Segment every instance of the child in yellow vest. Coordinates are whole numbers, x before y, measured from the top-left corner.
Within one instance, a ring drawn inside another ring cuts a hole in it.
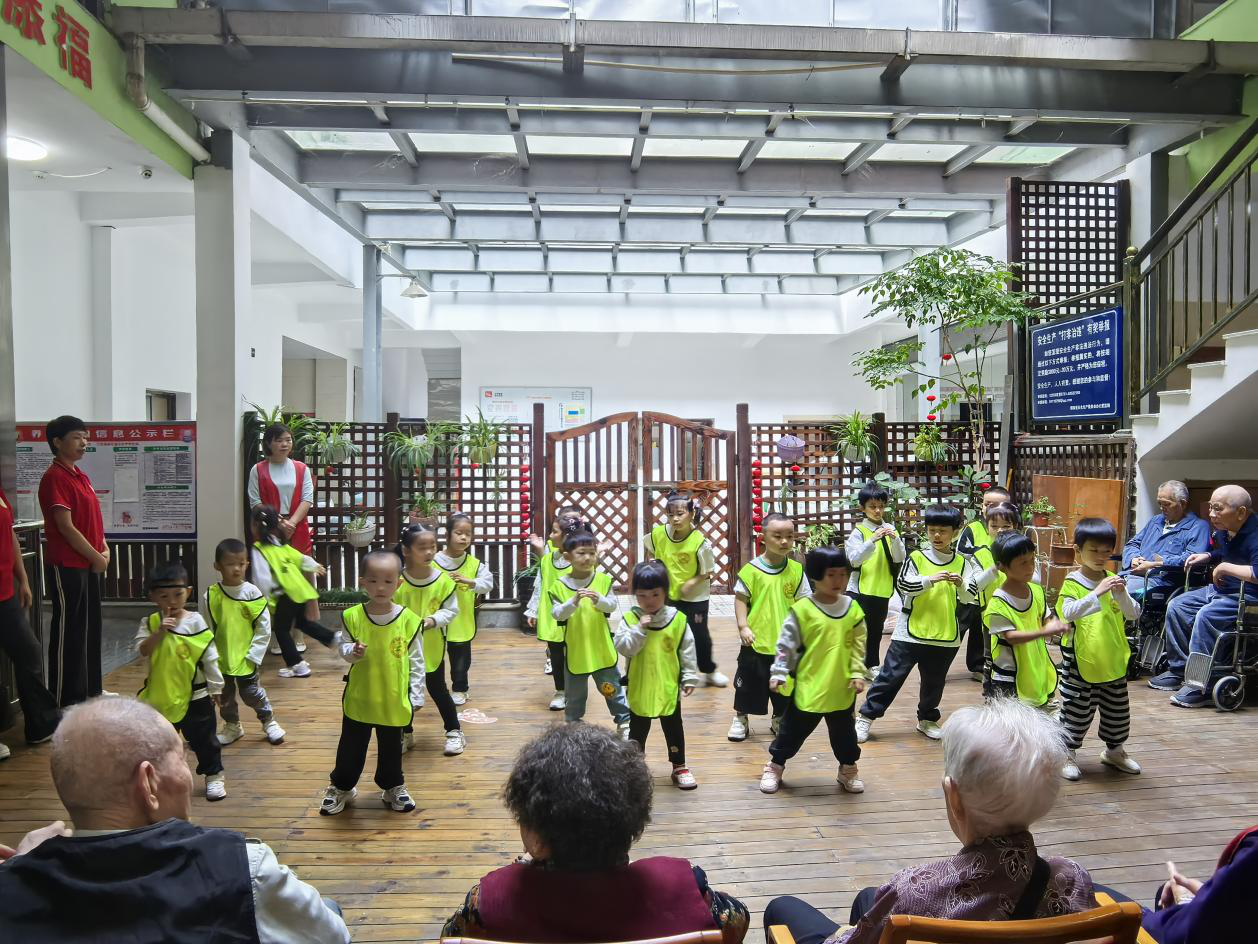
[[[563,550],[571,565],[570,571],[559,578],[551,589],[549,598],[554,619],[563,628],[565,648],[565,720],[571,722],[583,720],[588,692],[588,681],[592,678],[599,692],[604,698],[622,737],[628,740],[630,715],[623,690],[616,651],[608,619],[616,610],[618,605],[609,574],[598,569],[598,545],[588,526],[581,522],[570,521],[564,539]]]
[[[706,537],[696,527],[702,517],[697,501],[688,496],[672,491],[665,500],[665,524],[657,525],[642,539],[646,553],[664,564],[669,574],[668,603],[685,615],[694,638],[698,665],[704,684],[722,688],[729,684],[729,678],[718,670],[712,654],[712,643],[709,628],[709,607],[711,576],[715,569],[715,560],[712,548]]]
[[[995,593],[1004,582],[1005,576],[996,563],[991,542],[986,544],[974,546],[971,556],[974,566],[972,570],[973,582],[969,589],[978,602],[980,617]],[[1009,503],[992,503],[984,506],[983,515],[987,534],[993,543],[1002,535],[1019,529],[1020,517],[1016,507]],[[994,692],[991,686],[991,660],[990,643],[984,621],[979,631],[984,640],[983,693],[985,697],[993,697]],[[1038,561],[1031,581],[1040,583]]]
[[[274,719],[272,707],[258,677],[258,669],[265,656],[271,633],[267,599],[256,586],[244,579],[249,564],[248,549],[242,541],[229,537],[216,546],[214,567],[220,574],[219,582],[209,587],[204,595],[203,612],[213,631],[224,683],[219,703],[223,724],[217,740],[225,747],[244,736],[236,697],[254,710],[270,744],[279,744],[284,740],[285,732]]]
[[[762,525],[763,553],[740,569],[734,590],[734,610],[741,644],[734,687],[734,716],[727,734],[730,741],[744,741],[750,732],[748,715],[765,715],[772,704],[771,733],[776,734],[789,701],[785,694],[770,690],[770,673],[783,620],[793,602],[809,594],[801,563],[788,557],[794,547],[794,522],[785,515],[775,512],[765,515]]]
[[[616,651],[628,658],[628,702],[630,713],[629,737],[644,751],[652,720],[658,717],[673,768],[671,779],[681,790],[695,789],[697,783],[686,762],[680,698],[692,694],[699,680],[695,641],[684,612],[666,602],[671,574],[660,560],[639,563],[632,574],[631,587],[637,603],[625,615],[614,639]]]
[[[310,666],[301,656],[291,635],[293,625],[329,648],[333,643],[335,633],[307,616],[307,604],[318,601],[318,594],[306,574],[322,575],[326,572],[323,566],[287,543],[280,526],[280,517],[275,508],[264,504],[252,509],[250,520],[254,543],[251,558],[253,581],[274,604],[273,633],[280,646],[285,664],[277,673],[281,678],[305,678],[311,674]]]
[[[409,812],[416,807],[406,788],[402,765],[402,729],[411,722],[413,712],[424,704],[424,657],[421,647],[422,630],[430,623],[393,600],[401,582],[402,562],[396,553],[373,550],[362,559],[359,584],[369,599],[343,612],[343,628],[336,634],[338,652],[350,666],[344,681],[342,726],[335,763],[320,809],[321,815],[338,815],[357,794],[356,786],[364,768],[373,730],[376,736],[377,756],[375,779],[385,806],[397,812]]]
[[[445,547],[433,559],[436,565],[450,575],[456,586],[458,602],[458,615],[447,629],[447,646],[450,668],[452,700],[457,707],[465,704],[469,695],[468,675],[471,663],[472,643],[477,631],[475,605],[475,597],[487,594],[494,586],[494,577],[488,566],[470,553],[473,537],[473,523],[470,515],[457,511],[448,518],[445,527]]]
[[[580,513],[570,506],[559,510],[552,522],[549,540],[545,541],[535,536],[534,550],[538,558],[538,570],[531,597],[523,613],[529,626],[535,628],[538,638],[547,645],[546,674],[552,675],[555,690],[548,706],[549,710],[560,711],[566,708],[564,630],[553,617],[550,594],[560,577],[570,572],[571,565],[562,549],[565,528],[580,521]]]
[[[793,758],[823,719],[827,726],[831,747],[839,765],[837,781],[843,791],[857,794],[865,790],[856,764],[862,753],[855,734],[854,699],[865,687],[866,625],[860,603],[845,594],[851,574],[849,561],[843,548],[824,546],[808,551],[804,569],[812,584],[812,595],[792,603],[782,626],[771,671],[770,688],[779,692],[793,675],[794,689],[779,731],[769,749],[771,759],[763,771],[759,789],[766,794],[778,791],[786,763]]]
[[[191,591],[188,573],[181,563],[174,561],[157,566],[149,575],[146,586],[149,599],[158,607],[158,611],[141,620],[135,639],[139,655],[149,660],[148,672],[137,698],[158,710],[183,736],[197,757],[197,773],[205,777],[205,794],[208,801],[224,800],[226,793],[220,744],[215,732],[216,724],[213,700],[223,689],[214,635],[201,615],[184,608]]]
[[[1012,499],[1010,492],[1002,486],[989,484],[982,492],[981,504],[977,518],[964,526],[956,549],[964,556],[973,557],[979,549],[990,549],[995,536],[987,523],[987,512],[999,504],[1011,503]],[[966,664],[974,681],[985,681],[985,665],[988,655],[982,615],[982,604],[960,604],[958,615],[962,631],[966,636]]]
[[[404,606],[423,621],[422,644],[426,688],[439,712],[445,734],[444,755],[453,756],[463,753],[466,743],[454,702],[446,685],[444,665],[448,631],[460,614],[457,586],[449,573],[434,565],[437,548],[436,532],[426,525],[412,524],[404,528],[394,552],[404,561],[404,568],[394,602]],[[413,745],[413,727],[408,721],[403,730],[403,751],[409,751]]]
[[[858,502],[865,517],[853,529],[845,544],[845,551],[852,568],[850,582],[846,592],[860,604],[866,618],[867,630],[865,662],[868,678],[880,662],[880,647],[890,599],[894,593],[895,573],[904,562],[906,554],[903,543],[896,529],[883,519],[889,496],[888,489],[873,481],[865,483],[858,494]]]
[[[1059,679],[1047,646],[1047,639],[1062,634],[1066,625],[1048,613],[1043,588],[1033,580],[1036,570],[1036,545],[1029,537],[1012,530],[999,535],[990,549],[1002,578],[984,608],[983,619],[990,641],[990,680],[985,689],[989,697],[1015,697],[1031,707],[1048,710]]]
[[[1118,541],[1113,524],[1101,518],[1083,518],[1075,525],[1074,540],[1079,567],[1065,577],[1056,603],[1058,615],[1071,626],[1062,641],[1061,720],[1066,731],[1069,758],[1061,773],[1068,780],[1078,780],[1081,774],[1075,756],[1099,707],[1099,736],[1106,746],[1100,757],[1101,763],[1128,774],[1141,774],[1141,766],[1124,750],[1130,727],[1127,669],[1130,653],[1125,631],[1125,621],[1139,619],[1141,605],[1128,594],[1124,579],[1108,568]]]

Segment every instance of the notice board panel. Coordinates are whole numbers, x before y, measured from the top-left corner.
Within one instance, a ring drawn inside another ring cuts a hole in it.
[[[486,418],[508,423],[531,423],[534,403],[544,404],[545,432],[556,432],[580,426],[592,420],[592,388],[534,387],[480,387],[478,404]]]
[[[1122,416],[1122,307],[1115,307],[1030,327],[1031,350],[1030,359],[1032,420],[1036,422],[1087,421],[1117,419]]]

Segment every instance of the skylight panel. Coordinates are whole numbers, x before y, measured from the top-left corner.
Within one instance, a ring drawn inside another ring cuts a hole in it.
[[[943,163],[965,149],[965,145],[939,144],[926,144],[888,143],[879,148],[869,160],[876,162],[935,163]]]
[[[1047,165],[1076,150],[1071,146],[1037,146],[1007,145],[997,147],[977,159],[974,163],[983,164],[1031,165]]]
[[[734,158],[741,154],[747,142],[740,139],[668,138],[648,136],[645,141],[643,153],[645,157],[713,159]]]
[[[418,151],[425,153],[515,154],[514,140],[510,135],[465,133],[413,132],[409,135]]]
[[[530,134],[525,137],[530,154],[538,155],[565,156],[615,157],[629,157],[632,149],[632,138],[626,138],[591,136],[569,136]]]
[[[826,160],[840,160],[846,158],[856,147],[855,143],[830,141],[774,140],[769,140],[764,144],[757,159]]]
[[[304,150],[313,151],[383,151],[396,152],[397,148],[391,137],[384,132],[338,131],[290,131],[286,132],[295,143]]]

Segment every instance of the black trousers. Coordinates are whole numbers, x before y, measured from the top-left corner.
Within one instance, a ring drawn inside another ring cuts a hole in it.
[[[767,940],[769,927],[777,925],[786,926],[797,944],[821,944],[841,927],[813,906],[793,896],[783,896],[770,900],[764,913],[764,924]],[[853,901],[848,920],[849,925],[856,925],[872,906],[876,898],[877,888],[868,887],[861,890]]]
[[[878,677],[872,684],[860,711],[862,715],[871,720],[882,717],[900,690],[914,666],[919,669],[920,681],[917,715],[919,721],[938,721],[941,715],[938,709],[945,685],[948,671],[957,651],[956,647],[940,646],[893,640],[889,646]]]
[[[774,717],[782,716],[791,702],[790,698],[769,690],[770,670],[775,656],[757,652],[752,647],[744,645],[740,648],[734,683],[734,711],[739,714],[766,715],[771,703]]]
[[[286,665],[291,668],[304,660],[298,652],[290,632],[294,626],[308,636],[326,646],[331,646],[335,635],[333,631],[316,622],[308,619],[305,614],[305,604],[295,603],[282,593],[276,599],[272,629]]]
[[[212,697],[208,696],[192,699],[183,720],[173,725],[182,735],[197,757],[196,774],[207,775],[222,773],[221,746],[216,735],[216,717]]]
[[[860,593],[850,595],[857,601],[865,615],[866,634],[866,646],[865,665],[870,668],[881,663],[880,651],[884,625],[887,617],[889,599]]]
[[[826,724],[833,753],[842,765],[856,764],[862,753],[856,738],[855,729],[854,705],[844,710],[822,713],[814,713],[801,710],[792,701],[783,717],[779,731],[769,749],[773,762],[782,766],[797,754],[807,739],[824,719]]]
[[[546,642],[547,650],[552,668],[552,675],[555,691],[561,693],[565,691],[566,645],[562,642]]]
[[[26,612],[15,595],[0,603],[0,647],[12,662],[18,698],[23,715],[25,739],[29,742],[42,740],[56,729],[60,716],[56,700],[45,686],[43,680],[43,661],[39,643],[29,624]]]
[[[678,704],[672,714],[658,718],[666,742],[670,762],[675,766],[684,766],[686,762],[685,757],[685,739],[679,700]],[[652,718],[635,714],[631,711],[630,716],[629,739],[636,742],[640,749],[645,753],[645,744],[650,731]]]
[[[330,776],[331,784],[341,790],[348,790],[356,786],[363,772],[373,729],[376,733],[377,755],[375,783],[384,791],[405,783],[402,767],[402,727],[365,724],[343,716],[342,729],[336,755],[336,765]]]
[[[48,568],[48,583],[52,604],[52,611],[49,640],[49,688],[60,707],[65,708],[99,695],[102,690],[101,649],[102,620],[101,615],[102,576],[83,568],[52,566]]]
[[[426,674],[426,689],[433,703],[439,711],[444,731],[461,730],[458,717],[457,710],[446,684],[444,660],[435,671]]]
[[[966,665],[970,672],[983,672],[986,659],[985,645],[986,635],[982,620],[982,609],[976,604],[962,604],[957,607],[960,630],[966,635]]]
[[[695,641],[697,663],[700,673],[705,674],[715,671],[717,667],[712,656],[712,642],[708,624],[709,600],[691,602],[671,599],[668,603],[686,615],[687,622]]]
[[[451,684],[452,691],[466,693],[469,687],[468,674],[472,659],[472,641],[463,642],[447,642],[447,650],[450,668]]]

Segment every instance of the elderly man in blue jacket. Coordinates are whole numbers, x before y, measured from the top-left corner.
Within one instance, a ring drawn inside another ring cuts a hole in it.
[[[1207,522],[1189,510],[1189,493],[1185,483],[1171,479],[1158,487],[1157,500],[1161,513],[1151,518],[1139,532],[1124,545],[1122,566],[1124,575],[1145,577],[1148,581],[1130,581],[1129,592],[1138,598],[1148,590],[1164,590],[1168,593],[1183,582],[1185,562],[1190,555],[1206,552],[1209,544],[1210,530]]]

